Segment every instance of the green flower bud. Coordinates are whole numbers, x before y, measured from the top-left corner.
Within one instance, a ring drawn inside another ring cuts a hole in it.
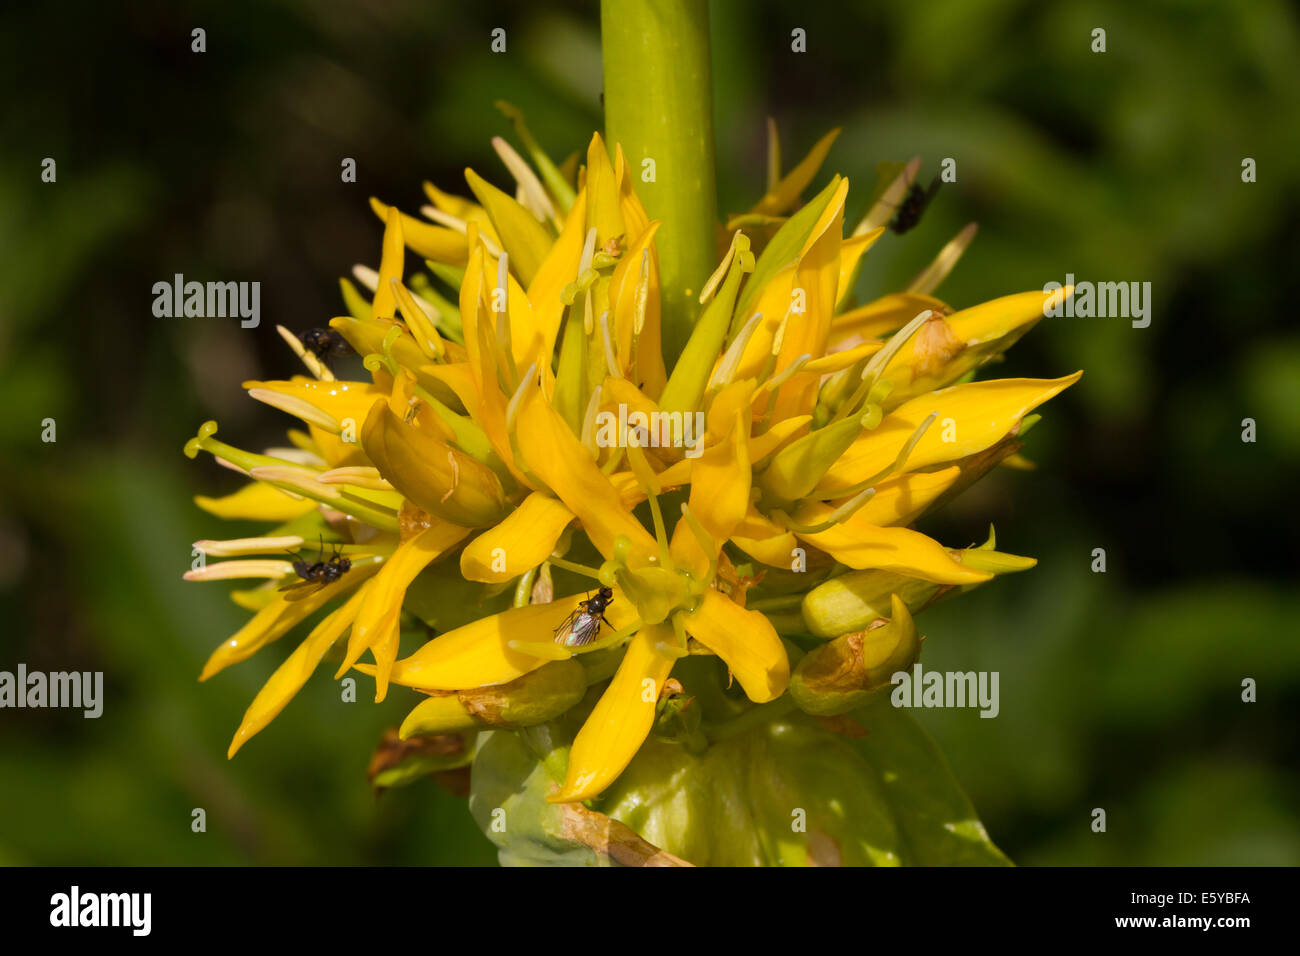
[[[841,715],[864,705],[872,691],[889,683],[893,674],[911,667],[919,655],[920,638],[906,604],[898,595],[891,595],[891,618],[887,621],[877,619],[869,629],[844,634],[810,652],[802,658],[791,677],[790,693],[800,708],[810,714],[822,716]]]
[[[831,579],[814,588],[805,596],[802,607],[803,616],[809,632],[815,636],[828,639],[862,630],[876,620],[890,617],[891,596],[898,596],[913,615],[927,606],[942,592],[951,590],[952,586],[942,585],[892,572],[877,570],[868,570],[847,573]]]
[[[586,671],[580,663],[573,659],[551,662],[511,682],[448,695],[431,697],[417,705],[405,719],[399,731],[401,739],[496,727],[516,728],[535,725],[562,714],[581,700],[587,689]]]

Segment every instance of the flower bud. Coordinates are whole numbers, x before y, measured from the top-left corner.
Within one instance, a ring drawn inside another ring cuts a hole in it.
[[[586,671],[580,663],[572,659],[552,662],[509,683],[429,698],[415,707],[405,719],[399,731],[401,739],[496,727],[515,728],[535,725],[562,714],[581,700],[587,689]]]
[[[491,525],[505,515],[506,501],[500,480],[490,468],[464,452],[444,442],[433,430],[418,423],[406,424],[391,411],[387,401],[375,401],[365,421],[360,438],[367,455],[384,477],[403,495],[424,510],[452,523],[471,528]]]
[[[809,714],[828,716],[843,714],[863,705],[872,690],[888,684],[893,673],[910,668],[920,654],[920,638],[906,604],[898,595],[891,595],[891,617],[888,621],[878,620],[868,629],[844,634],[808,653],[800,662],[791,678],[790,692],[798,706]]]

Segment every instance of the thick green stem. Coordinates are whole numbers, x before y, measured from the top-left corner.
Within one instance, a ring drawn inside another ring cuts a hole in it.
[[[621,143],[638,193],[651,217],[663,221],[656,238],[661,284],[663,348],[669,369],[680,353],[699,310],[698,294],[716,264],[716,199],[707,0],[601,0],[606,139],[611,151]]]

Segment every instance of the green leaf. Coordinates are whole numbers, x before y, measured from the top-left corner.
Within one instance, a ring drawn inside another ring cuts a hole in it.
[[[547,803],[545,799],[554,782],[543,764],[519,735],[506,731],[490,731],[479,734],[469,801],[470,812],[483,832],[498,848],[499,862],[504,866],[594,866],[601,865],[594,850],[562,836],[562,810],[559,805]]]
[[[651,844],[697,865],[746,866],[1008,865],[1008,861],[991,842],[936,745],[907,714],[890,706],[887,689],[854,714],[868,732],[855,738],[802,714],[785,717],[717,742],[700,754],[652,737],[595,808],[630,827]],[[547,741],[537,750],[516,735],[500,731],[480,736],[470,799],[471,813],[498,848],[503,865],[604,865],[607,861],[563,835],[562,811],[544,799],[564,771],[565,748],[548,739],[555,726],[530,730],[534,742]],[[546,752],[545,766],[536,753]]]
[[[891,705],[888,688],[853,715],[869,732],[853,741],[854,747],[882,778],[887,798],[904,840],[904,853],[914,865],[1011,865],[1011,861],[992,843],[972,804],[956,780],[944,755],[926,731],[906,712]]]

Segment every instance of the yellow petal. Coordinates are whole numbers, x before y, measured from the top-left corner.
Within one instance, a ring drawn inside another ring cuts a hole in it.
[[[749,444],[750,461],[757,465],[765,458],[779,450],[787,444],[807,432],[811,419],[810,415],[800,415],[777,422],[761,435],[752,437]]]
[[[483,428],[498,455],[520,483],[527,484],[527,479],[515,465],[513,448],[506,422],[508,399],[500,387],[498,371],[505,357],[499,357],[494,317],[487,309],[484,288],[488,281],[496,281],[485,276],[485,251],[475,239],[474,251],[470,256],[461,288],[459,304],[467,350],[467,361],[474,392],[471,405],[466,405],[477,423]],[[476,235],[476,230],[471,227],[471,236]]]
[[[386,693],[388,676],[393,660],[379,661],[382,653],[398,634],[398,619],[406,590],[418,574],[437,558],[469,535],[469,529],[439,521],[401,544],[387,560],[369,587],[357,614],[343,662],[336,676],[341,676],[355,663],[366,649],[374,649],[378,664],[376,702],[382,700]]]
[[[289,381],[247,381],[241,384],[255,399],[279,408],[331,433],[336,434],[350,426],[352,435],[357,435],[376,398],[389,396],[389,391],[376,383],[338,380],[329,381],[297,377]],[[315,419],[310,418],[307,409],[316,410]]]
[[[617,178],[602,136],[593,134],[587,150],[586,184],[585,188],[588,198],[588,213],[587,228],[597,228],[597,249],[602,248],[609,239],[623,237],[627,231],[623,218]]]
[[[466,579],[488,583],[500,583],[516,577],[539,565],[552,553],[560,536],[574,517],[573,513],[558,500],[540,492],[533,492],[501,522],[470,542],[461,553],[460,562],[461,573]]]
[[[644,382],[647,394],[656,395],[662,391],[666,378],[660,346],[660,298],[657,257],[652,244],[661,222],[657,220],[648,224],[646,229],[633,241],[614,270],[609,291],[614,318],[615,337],[620,358],[631,355],[635,358],[631,376],[635,381]],[[644,260],[648,272],[644,289],[644,301],[639,301]],[[635,329],[639,308],[643,310],[643,326],[638,334]]]
[[[533,388],[521,403],[516,422],[518,433],[525,437],[522,450],[529,467],[579,519],[595,547],[607,558],[613,557],[615,540],[624,534],[630,541],[629,564],[633,567],[650,563],[658,551],[655,540],[624,506],[618,492],[562,418],[548,403],[537,388]]]
[[[422,186],[431,203],[439,210],[467,223],[472,222],[477,224],[482,234],[499,246],[499,239],[485,210],[478,204],[461,196],[444,192],[426,180]]]
[[[936,417],[907,458],[906,467],[911,470],[952,461],[983,451],[1005,437],[1028,412],[1078,381],[1082,371],[1054,380],[1026,379],[1005,379],[959,385],[922,395],[902,405],[884,417],[877,429],[863,432],[830,468],[817,491],[817,497],[832,497],[836,490],[848,488],[875,475],[890,465],[919,426],[933,413]]]
[[[699,573],[707,569],[709,560],[715,558],[717,551],[744,519],[750,507],[751,468],[748,453],[748,408],[743,406],[736,409],[730,431],[719,441],[704,450],[698,458],[692,460],[689,506],[692,515],[712,537],[715,547],[714,553],[706,554],[696,536],[683,521],[679,523],[672,539],[674,561]]]
[[[623,219],[625,232],[629,237],[642,235],[649,225],[650,219],[634,189],[632,172],[628,164],[621,144],[616,144],[614,168],[619,194],[619,206]]]
[[[549,603],[513,608],[449,631],[429,641],[409,657],[396,662],[390,674],[390,682],[423,690],[460,690],[506,683],[533,671],[547,662],[543,658],[515,650],[509,645],[513,641],[553,642],[554,631],[588,594],[579,593]],[[611,624],[619,628],[630,623],[635,613],[617,591],[606,612]]]
[[[764,564],[773,567],[791,569],[794,558],[793,550],[800,544],[793,534],[771,521],[751,506],[744,521],[733,532],[731,540],[747,554]]]
[[[401,281],[404,273],[405,247],[401,215],[395,208],[389,207],[385,213],[386,224],[383,239],[381,260],[378,276],[378,282],[371,306],[371,318],[396,318],[397,303],[392,287],[392,280]],[[372,207],[377,202],[372,199]]]
[[[953,466],[938,471],[909,474],[881,482],[875,486],[875,495],[855,513],[859,520],[869,525],[884,526],[909,523],[955,483],[961,475],[962,468]],[[835,509],[831,506],[816,502],[800,507],[794,518],[802,525],[814,525],[827,519]]]
[[[949,311],[945,303],[931,296],[906,293],[888,295],[860,307],[840,314],[833,319],[830,338],[831,342],[854,341],[864,338],[879,338],[900,329],[916,316],[927,310],[943,314]]]
[[[394,214],[398,216],[399,229],[397,240],[402,242],[424,258],[462,268],[466,262],[467,248],[466,237],[456,230],[428,223],[404,214],[372,197],[370,201],[372,210],[387,224]],[[376,291],[376,299],[383,294],[388,278],[381,265],[379,286]],[[372,307],[372,315],[383,315],[391,317],[393,313]],[[400,266],[396,275],[400,277]]]
[[[974,584],[989,580],[993,576],[964,566],[936,541],[910,529],[895,527],[882,528],[869,524],[855,515],[830,530],[816,534],[802,534],[798,536],[830,554],[838,561],[854,569],[883,569],[942,584]]]
[[[354,567],[337,580],[295,601],[289,601],[282,595],[278,596],[249,620],[237,633],[217,647],[206,662],[199,677],[200,681],[206,680],[227,667],[246,659],[268,644],[278,639],[330,601],[360,584],[379,570],[379,564],[368,564]]]
[[[547,343],[545,339],[545,331],[538,322],[532,305],[523,287],[509,271],[506,276],[507,286],[505,298],[506,315],[509,326],[511,353],[517,368],[524,369],[537,361]],[[495,321],[498,314],[493,308],[493,298],[499,298],[497,279],[499,272],[499,259],[484,251],[484,270],[489,280],[483,287],[489,314]]]
[[[870,357],[883,348],[885,343],[880,341],[868,341],[855,346],[827,354],[804,365],[796,375],[808,375],[820,377],[854,366],[861,359]]]
[[[786,212],[793,207],[819,170],[834,142],[842,130],[838,127],[831,130],[816,143],[805,158],[780,180],[752,209],[752,213],[762,215],[778,215]]]
[[[844,206],[849,184],[844,179],[806,241],[796,266],[794,290],[803,290],[803,312],[792,316],[783,338],[777,364],[778,370],[787,367],[803,354],[816,358],[825,354],[832,316],[836,305]],[[816,379],[793,377],[779,388],[775,408],[776,420],[810,412],[815,401],[818,384]]]
[[[292,653],[276,670],[260,690],[246,711],[228,749],[228,758],[233,756],[248,740],[271,722],[304,685],[330,648],[351,624],[369,587],[369,582],[362,587],[343,605],[321,621]]]
[[[843,301],[846,295],[850,293],[857,276],[858,267],[862,257],[875,243],[885,231],[886,227],[880,226],[868,232],[850,237],[844,240],[841,247],[836,297],[837,303]]]
[[[317,504],[312,500],[292,497],[269,483],[254,481],[243,486],[234,493],[221,497],[194,496],[194,503],[203,510],[220,518],[258,522],[285,523],[308,513],[316,508]]]
[[[527,295],[533,307],[536,321],[544,342],[541,354],[550,355],[557,337],[564,308],[561,296],[564,288],[576,279],[586,233],[586,191],[579,194],[566,216],[564,225],[558,238],[552,245],[540,265],[531,283],[527,284]]]
[[[1070,295],[1071,286],[1062,291],[1045,293],[1039,290],[1003,296],[951,314],[945,318],[955,336],[969,347],[1002,338],[1014,332],[1022,331],[1042,319],[1049,300],[1055,296]]]
[[[624,770],[644,741],[653,725],[658,698],[675,660],[659,652],[657,645],[674,639],[672,624],[664,623],[643,629],[631,639],[619,668],[575,739],[569,754],[567,776],[562,789],[546,798],[553,803],[582,801],[599,794]]]
[[[772,700],[784,693],[789,679],[789,662],[783,643],[767,618],[761,612],[745,609],[717,591],[712,589],[705,592],[702,602],[684,621],[687,631],[724,661],[751,700],[760,703]]]

